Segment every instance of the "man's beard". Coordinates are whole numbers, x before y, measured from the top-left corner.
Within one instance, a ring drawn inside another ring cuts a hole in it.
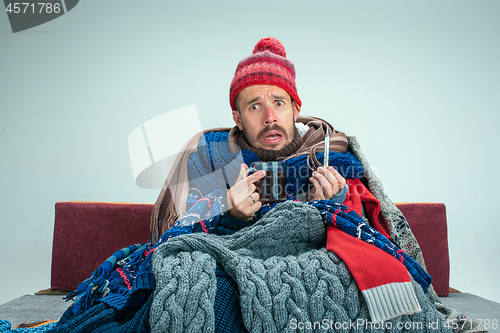
[[[293,123],[293,129],[291,133],[284,128],[276,124],[268,126],[261,131],[257,136],[257,138],[250,138],[245,128],[243,123],[243,133],[245,138],[250,146],[254,148],[259,148],[258,144],[262,138],[264,138],[266,134],[270,131],[275,130],[279,130],[283,136],[284,141],[288,143],[284,146],[279,149],[282,149],[292,142],[293,139],[297,130],[297,129]],[[273,150],[279,150],[273,147],[277,146],[283,142],[283,140],[278,143],[274,145],[267,145],[267,148],[260,147],[260,149]]]

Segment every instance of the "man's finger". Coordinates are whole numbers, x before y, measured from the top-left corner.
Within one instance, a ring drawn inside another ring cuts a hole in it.
[[[332,197],[334,189],[337,185],[337,180],[331,174],[331,173],[326,170],[326,175],[324,175],[318,172],[316,175],[318,181],[321,187],[322,192],[323,196],[324,199],[328,199]],[[330,179],[326,178],[329,177]]]
[[[236,181],[236,183],[240,181],[240,180],[244,178],[246,171],[248,168],[248,166],[244,163],[242,163],[240,167],[240,171]]]
[[[258,199],[259,199],[259,195],[256,193],[252,193],[244,198],[237,207],[238,210],[241,215],[240,219],[247,222],[251,220],[256,212],[261,208],[262,204]]]
[[[336,170],[332,167],[327,168],[329,169],[322,168],[318,168],[318,172],[323,175],[330,186],[334,188],[338,187],[338,183],[339,183],[338,179],[332,171],[331,173],[331,169]],[[323,187],[328,186],[327,184],[323,183],[322,184]],[[325,195],[325,198],[327,198],[327,195]]]
[[[313,184],[313,188],[310,189],[311,194],[315,200],[321,199],[318,197],[323,195],[321,186],[320,185],[316,178],[312,177],[309,179],[312,184]]]
[[[251,202],[250,206],[253,206],[257,204],[257,202],[259,202],[260,197],[259,193],[254,192],[252,193],[248,196],[248,197]]]
[[[237,193],[243,193],[244,196],[247,196],[255,191],[256,187],[254,183],[265,176],[265,171],[260,171],[247,177],[236,183],[234,187],[233,186],[233,191]]]
[[[346,184],[346,181],[344,177],[340,175],[340,174],[336,169],[331,166],[328,169],[330,170],[332,174],[337,180],[339,185],[339,189],[343,188]]]
[[[247,177],[246,178],[247,184],[250,185],[254,183],[265,176],[266,174],[267,173],[263,170],[260,170]]]
[[[241,202],[245,200],[248,196],[254,192],[256,188],[254,184],[247,185],[246,182],[241,182],[236,186],[231,189],[232,194],[232,198],[235,205],[240,205]]]

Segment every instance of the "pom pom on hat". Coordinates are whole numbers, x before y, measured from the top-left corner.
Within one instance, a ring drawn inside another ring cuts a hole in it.
[[[266,37],[268,38],[261,39],[255,46],[253,50],[253,54],[260,52],[268,51],[283,57],[286,58],[286,51],[283,45],[280,41],[276,39],[271,37]]]
[[[230,88],[230,103],[232,110],[236,110],[235,100],[240,91],[249,86],[254,85],[273,85],[284,89],[297,104],[301,107],[301,101],[297,93],[295,81],[295,69],[293,63],[286,58],[286,51],[282,43],[278,40],[271,37],[260,39],[253,49],[252,55],[240,61],[236,69]]]

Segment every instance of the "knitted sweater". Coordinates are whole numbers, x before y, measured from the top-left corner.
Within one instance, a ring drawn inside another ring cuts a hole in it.
[[[356,325],[357,330],[370,332],[381,328],[371,321],[367,306],[356,284],[344,263],[333,253],[324,249],[326,235],[323,219],[316,208],[302,203],[287,201],[277,206],[256,223],[240,232],[227,236],[217,236],[200,233],[175,237],[157,248],[152,259],[153,270],[157,281],[150,313],[151,332],[214,332],[215,266],[219,263],[236,282],[239,288],[243,321],[249,332],[283,332],[292,331],[300,325],[317,325],[312,331],[334,331],[336,325]],[[383,323],[396,331],[402,331],[405,323],[420,323],[413,326],[415,331],[446,331],[444,319],[425,296],[419,285],[414,283],[414,289],[423,312],[401,316]]]

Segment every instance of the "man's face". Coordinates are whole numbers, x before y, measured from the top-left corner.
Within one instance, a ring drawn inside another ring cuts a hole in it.
[[[286,91],[276,86],[268,85],[254,85],[245,88],[239,93],[236,100],[237,110],[232,111],[234,120],[239,129],[243,132],[250,145],[255,148],[260,148],[268,150],[279,150],[291,143],[294,137],[295,127],[294,123],[300,112],[300,106],[294,102]]]

